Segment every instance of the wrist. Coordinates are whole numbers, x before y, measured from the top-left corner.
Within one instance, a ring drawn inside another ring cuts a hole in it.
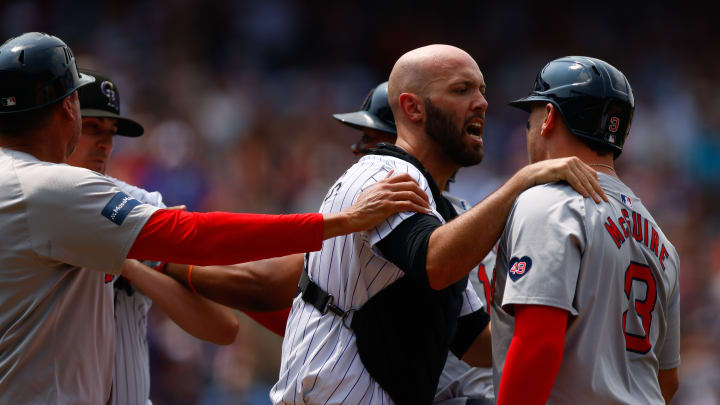
[[[521,193],[526,190],[536,185],[536,180],[535,173],[532,169],[530,165],[529,165],[522,168],[512,176],[508,182],[508,184],[513,193],[516,197]]]
[[[352,214],[344,211],[343,212],[328,214],[323,214],[324,221],[323,232],[323,239],[327,239],[333,237],[347,234],[356,231],[354,228]]]

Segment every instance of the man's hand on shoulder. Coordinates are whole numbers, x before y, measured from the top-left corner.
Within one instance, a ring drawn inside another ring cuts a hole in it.
[[[601,199],[607,202],[608,198],[598,182],[597,173],[594,169],[577,157],[572,156],[563,158],[545,160],[528,165],[521,169],[518,173],[526,182],[526,188],[536,185],[559,181],[564,181],[568,183],[578,192],[585,197],[592,197],[596,203],[600,203]]]
[[[364,190],[358,197],[355,203],[347,209],[337,214],[325,214],[325,224],[324,235],[325,239],[336,236],[370,229],[388,217],[399,212],[412,211],[423,213],[430,213],[429,199],[412,177],[406,173],[393,176],[393,171],[389,171],[387,177]]]

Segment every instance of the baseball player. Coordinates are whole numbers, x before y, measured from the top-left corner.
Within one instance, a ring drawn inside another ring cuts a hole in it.
[[[521,194],[514,204],[498,247],[492,299],[492,330],[493,358],[498,404],[668,404],[678,386],[679,344],[679,260],[676,250],[638,197],[619,179],[613,162],[620,154],[628,134],[634,110],[634,99],[630,84],[622,72],[602,60],[574,55],[551,61],[539,72],[530,95],[509,104],[530,112],[527,127],[528,154],[531,162],[564,156],[576,156],[600,171],[599,180],[609,199],[608,204],[588,204],[565,184],[555,183],[534,187]]]
[[[112,286],[106,282],[105,272],[118,275],[126,258],[205,264],[228,264],[319,249],[323,239],[372,227],[392,213],[411,209],[425,212],[426,201],[418,187],[403,174],[384,179],[382,184],[365,193],[354,207],[338,215],[308,214],[280,216],[222,213],[198,213],[162,209],[138,202],[99,173],[63,164],[78,142],[82,124],[77,90],[95,80],[78,72],[72,50],[59,38],[40,33],[25,33],[0,45],[0,189],[0,232],[4,235],[0,242],[0,403],[47,404],[104,404],[110,399],[114,341],[112,313]]]
[[[452,174],[460,167],[479,163],[482,158],[482,132],[486,107],[484,79],[475,61],[465,51],[446,45],[432,45],[408,52],[399,59],[392,70],[388,86],[389,101],[397,124],[397,146],[382,144],[371,154],[362,158],[332,186],[321,206],[321,212],[336,212],[348,206],[362,190],[392,170],[409,173],[428,193],[432,210],[431,214],[400,213],[389,218],[371,230],[335,238],[324,243],[320,252],[308,254],[300,283],[301,294],[294,300],[284,339],[280,376],[270,394],[273,403],[301,404],[314,403],[339,404],[409,403],[431,404],[449,349],[470,365],[489,365],[488,319],[476,294],[467,282],[467,275],[489,252],[500,234],[513,200],[519,193],[537,182],[556,181],[560,172],[587,195],[593,195],[596,172],[576,158],[542,162],[524,168],[491,196],[458,218],[452,205],[441,193]]]
[[[354,128],[362,130],[363,135],[359,141],[351,146],[351,150],[356,156],[361,157],[367,154],[381,142],[395,143],[397,134],[394,117],[388,101],[387,90],[387,81],[372,89],[366,98],[360,111],[342,114],[336,114],[332,116],[341,122]],[[494,396],[492,385],[492,368],[471,367],[450,352],[439,380],[438,390],[433,403],[446,405],[459,404],[481,404],[482,399],[492,400]],[[492,276],[495,262],[495,253],[491,250],[480,265],[476,267],[470,272],[469,280],[478,297],[482,303],[484,309],[489,308],[489,280]],[[450,201],[459,215],[471,208],[467,201],[451,195],[448,191],[443,191],[443,197]]]
[[[213,299],[243,310],[262,324],[283,337],[292,299],[297,293],[297,286],[303,267],[303,255],[291,255],[286,257],[270,259],[260,262],[251,262],[229,267],[196,267],[192,275],[194,287],[199,293]],[[339,121],[363,132],[361,139],[351,146],[351,150],[358,158],[366,155],[381,142],[396,143],[396,132],[395,121],[387,98],[387,81],[372,89],[363,103],[360,111],[332,115]],[[442,374],[434,403],[447,405],[454,404],[478,403],[481,398],[493,399],[492,368],[473,368],[450,353]],[[491,251],[480,266],[470,272],[470,281],[485,309],[490,285],[488,281],[494,267],[495,253]],[[470,207],[467,202],[443,191],[443,196],[451,202],[458,213],[466,211]],[[187,269],[171,265],[167,271],[180,282],[187,283]],[[269,313],[248,311],[249,308],[256,311],[281,310]]]
[[[195,337],[219,344],[229,344],[234,341],[238,328],[238,321],[231,309],[202,298],[167,277],[163,276],[147,265],[158,266],[160,262],[144,264],[135,260],[127,260],[123,267],[123,275],[114,280],[115,332],[115,362],[113,373],[112,404],[149,404],[150,384],[149,361],[147,339],[147,314],[154,300],[180,326]],[[138,137],[143,134],[143,127],[136,122],[120,115],[120,97],[118,88],[110,79],[96,72],[80,69],[81,73],[94,77],[95,81],[78,90],[82,119],[82,134],[74,151],[68,158],[68,164],[105,174],[108,160],[112,152],[115,135]],[[166,209],[160,193],[148,191],[107,176],[119,189],[143,203]]]

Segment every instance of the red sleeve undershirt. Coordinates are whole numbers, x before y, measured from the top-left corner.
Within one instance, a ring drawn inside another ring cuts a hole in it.
[[[285,329],[291,308],[289,307],[282,310],[270,312],[260,312],[244,311],[244,313],[266,328],[282,337],[285,335]]]
[[[497,405],[541,405],[546,404],[561,365],[563,356],[565,335],[567,325],[568,311],[555,307],[536,305],[514,305],[515,320],[514,335],[507,354],[498,392],[498,398]]]
[[[322,214],[315,213],[307,214],[280,215],[242,214],[220,212],[202,213],[162,209],[155,212],[147,222],[136,239],[127,256],[128,258],[200,265],[226,265],[297,253],[316,251],[322,247],[324,221]]]

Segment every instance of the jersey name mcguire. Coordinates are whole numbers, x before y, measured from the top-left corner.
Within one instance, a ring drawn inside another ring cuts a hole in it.
[[[621,211],[622,215],[617,218],[617,223],[609,215],[604,222],[605,228],[619,250],[625,242],[636,243],[653,253],[658,259],[663,270],[665,270],[664,260],[668,258],[669,253],[666,248],[667,242],[657,230],[658,226],[647,218],[643,218],[639,212],[623,208]]]

